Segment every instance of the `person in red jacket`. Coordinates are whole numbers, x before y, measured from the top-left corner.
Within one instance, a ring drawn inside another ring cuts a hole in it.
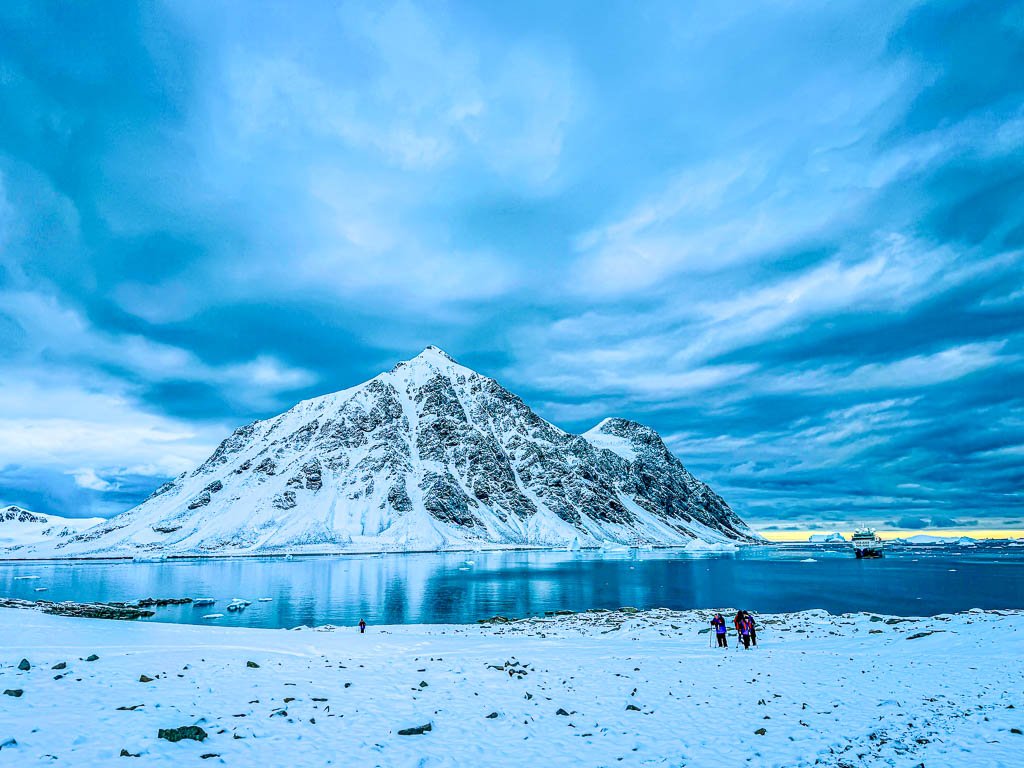
[[[361,619],[358,626],[359,626],[360,632],[361,633],[365,633],[366,625],[366,624],[365,620]]]
[[[725,620],[719,612],[710,622],[716,634],[718,647],[728,647],[726,631],[727,630]]]

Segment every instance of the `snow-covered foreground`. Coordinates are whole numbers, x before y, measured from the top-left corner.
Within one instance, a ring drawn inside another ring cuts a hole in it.
[[[711,649],[703,629],[710,612],[591,613],[484,626],[404,626],[295,631],[225,628],[60,618],[29,611],[0,610],[0,689],[23,690],[21,697],[0,696],[0,765],[132,765],[120,750],[139,755],[142,766],[193,764],[201,757],[235,766],[467,766],[526,765],[807,766],[811,765],[1018,766],[1024,740],[1024,612],[978,612],[916,620],[810,612],[762,617],[758,650]],[[198,724],[209,736],[202,742],[159,740],[158,730]],[[429,724],[430,732],[399,736],[399,730]],[[18,669],[23,656],[33,665],[27,672]]]

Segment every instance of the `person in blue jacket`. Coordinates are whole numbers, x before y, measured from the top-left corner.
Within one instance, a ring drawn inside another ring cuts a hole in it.
[[[720,613],[717,613],[710,622],[715,631],[718,647],[728,647],[726,631],[727,629],[725,620]]]

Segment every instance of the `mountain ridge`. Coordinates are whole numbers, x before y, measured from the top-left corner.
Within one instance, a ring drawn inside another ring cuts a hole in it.
[[[438,347],[428,346],[420,354],[356,386],[302,401],[280,415],[238,427],[199,467],[161,486],[141,505],[53,546],[53,556],[376,551],[396,551],[511,546],[692,545],[727,546],[759,540],[712,489],[691,475],[651,428],[622,418],[608,418],[581,435],[571,434],[543,419],[497,381],[464,367]]]

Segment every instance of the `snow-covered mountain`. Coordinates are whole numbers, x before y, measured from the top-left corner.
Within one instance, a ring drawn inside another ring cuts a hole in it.
[[[0,508],[0,549],[32,545],[48,541],[66,538],[105,521],[101,518],[68,518],[34,513],[20,507],[12,505],[5,508]]]
[[[52,545],[52,555],[372,551],[430,550],[498,545],[597,546],[608,543],[714,546],[758,539],[717,494],[690,474],[651,428],[622,419],[607,419],[583,435],[570,434],[548,423],[495,381],[460,365],[437,347],[428,347],[418,356],[354,388],[304,401],[281,415],[237,428],[199,468],[159,487],[144,503],[90,530]]]

